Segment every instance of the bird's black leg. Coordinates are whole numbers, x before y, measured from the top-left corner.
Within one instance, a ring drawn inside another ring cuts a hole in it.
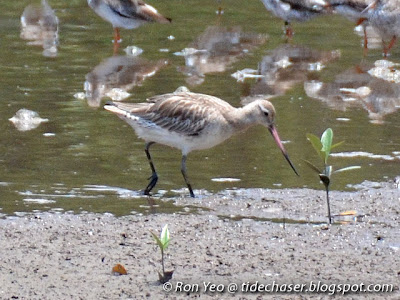
[[[186,161],[187,157],[188,156],[184,155],[182,157],[181,167],[181,171],[184,178],[186,184],[189,190],[190,194],[190,196],[194,198],[195,196],[193,192],[193,190],[187,176],[186,171]]]
[[[148,178],[150,181],[146,188],[145,187],[144,194],[146,195],[150,195],[150,191],[153,189],[156,184],[158,180],[158,176],[155,169],[149,150],[150,146],[155,143],[153,142],[148,142],[150,143],[146,143],[145,150],[145,152],[147,157],[152,171],[152,175]]]

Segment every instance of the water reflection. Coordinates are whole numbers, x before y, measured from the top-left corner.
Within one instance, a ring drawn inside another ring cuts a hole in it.
[[[117,216],[129,214],[145,214],[143,215],[158,213],[180,213],[184,214],[197,213],[207,209],[199,206],[187,205],[178,205],[171,199],[167,201],[158,201],[160,197],[166,197],[166,195],[161,193],[156,197],[146,197],[134,191],[112,186],[96,185],[85,185],[77,187],[72,187],[59,183],[49,186],[37,185],[27,186],[16,192],[16,196],[12,195],[14,200],[9,205],[4,207],[4,211],[0,215],[2,217],[7,214],[13,214],[23,217],[28,211],[40,212],[49,211],[54,213],[67,212],[84,213],[88,211],[102,213],[111,213]],[[122,204],[124,209],[120,210],[118,203]]]
[[[156,61],[149,61],[143,58],[130,56],[113,56],[106,59],[94,68],[91,72],[86,75],[86,79],[84,86],[87,101],[89,106],[94,107],[99,107],[102,99],[107,96],[115,100],[121,100],[130,94],[126,92],[136,86],[140,86],[146,79],[154,75],[169,62],[164,59]]]
[[[72,91],[81,90],[86,79],[89,105],[98,106],[106,91],[119,87],[118,80],[143,83],[143,88],[132,87],[137,99],[144,99],[150,95],[163,93],[185,83],[184,78],[203,81],[206,74],[222,71],[195,88],[196,92],[220,96],[237,104],[237,98],[261,93],[276,96],[286,94],[276,104],[280,118],[279,127],[289,144],[295,162],[308,157],[310,146],[303,136],[306,131],[318,134],[322,128],[332,127],[340,140],[351,141],[342,149],[348,153],[364,152],[373,155],[389,155],[390,160],[383,157],[357,156],[336,159],[346,165],[363,165],[357,177],[351,172],[337,178],[334,189],[351,189],[362,180],[385,181],[398,175],[398,155],[400,142],[398,114],[385,115],[398,108],[398,88],[396,84],[366,73],[369,67],[364,66],[339,74],[360,61],[359,39],[352,31],[353,25],[338,15],[322,16],[299,26],[293,41],[306,47],[329,50],[341,47],[345,56],[333,62],[318,63],[320,58],[310,58],[309,63],[305,63],[305,58],[282,59],[278,54],[296,46],[280,44],[281,22],[268,14],[260,1],[244,1],[222,2],[225,13],[220,28],[206,27],[216,24],[217,1],[205,1],[200,8],[191,1],[179,1],[179,9],[170,12],[175,21],[169,26],[148,26],[136,31],[134,39],[144,48],[148,64],[157,65],[157,60],[169,56],[169,52],[161,52],[160,48],[178,51],[190,46],[205,52],[183,58],[173,57],[174,68],[165,68],[149,81],[143,82],[147,75],[122,74],[129,66],[122,62],[113,67],[113,61],[131,60],[132,69],[146,69],[131,57],[111,58],[107,63],[108,41],[107,33],[108,24],[100,22],[84,1],[48,1],[56,11],[65,43],[56,59],[41,59],[42,46],[27,46],[36,43],[32,36],[42,37],[41,28],[52,27],[33,19],[39,20],[44,8],[25,8],[30,3],[40,4],[41,0],[28,1],[2,1],[4,8],[0,10],[2,43],[7,47],[0,47],[2,62],[1,90],[6,101],[2,101],[3,127],[0,167],[3,171],[0,186],[2,195],[1,214],[23,209],[23,204],[29,196],[15,195],[19,191],[40,189],[49,192],[48,200],[54,200],[49,188],[60,182],[74,195],[76,187],[107,183],[113,186],[128,186],[137,191],[144,185],[145,178],[132,181],[132,174],[148,166],[142,155],[142,145],[134,140],[126,138],[126,130],[101,130],[117,125],[112,117],[102,118],[86,105],[82,106],[69,96]],[[305,186],[319,188],[319,183],[307,181],[307,174],[298,179],[281,172],[273,172],[283,166],[280,160],[265,162],[261,159],[275,148],[265,148],[264,143],[253,143],[264,137],[264,133],[256,129],[207,152],[194,153],[190,168],[198,170],[197,186],[214,194],[226,188],[282,188]],[[172,180],[162,182],[160,188],[172,194],[171,187],[181,185],[180,173],[176,166],[176,153],[172,150],[161,149],[154,154],[161,163],[159,171]],[[22,107],[33,109],[50,121],[31,131],[20,133],[8,120]],[[132,201],[123,202],[118,193],[93,193],[93,204],[100,206],[115,205],[120,213],[130,213],[126,208]],[[266,77],[249,80],[239,87],[227,86],[238,65],[255,69],[255,74]],[[61,201],[61,196],[54,205],[78,211],[87,198]],[[227,46],[224,41],[212,40],[206,44],[205,39],[214,31],[228,34],[227,40],[239,40]],[[303,80],[314,85],[313,96],[322,100],[289,101],[305,97]],[[211,181],[222,168],[227,177],[242,179],[235,183]],[[243,31],[267,32],[271,37],[267,43],[265,35],[252,34],[255,44],[250,46]],[[345,117],[352,120],[351,124],[335,120],[335,116],[343,113],[333,111],[329,106],[347,110]],[[56,132],[58,138],[42,140],[40,131]],[[385,122],[381,127],[367,121],[367,113]],[[47,43],[57,48],[58,22],[54,22],[54,40]],[[380,54],[375,51],[364,59],[372,64]],[[202,165],[213,157],[219,157],[205,169]],[[368,132],[368,139],[359,139],[359,131]],[[233,33],[238,29],[221,26],[241,26],[243,32]],[[310,71],[309,66],[319,69],[328,66],[320,72]],[[234,64],[229,60],[236,50],[237,56]],[[84,206],[84,210],[92,210],[91,203]],[[187,75],[177,72],[174,66],[183,66],[179,70]],[[390,142],[381,133],[389,133]],[[188,192],[182,190],[180,195],[174,197],[179,198]],[[393,68],[386,68],[391,74],[395,73]],[[168,6],[159,8],[167,13]],[[121,142],[116,152],[115,142]],[[148,74],[155,72],[148,66]],[[167,41],[167,35],[176,39]],[[393,61],[400,62],[394,54]],[[367,84],[377,82],[375,87]]]
[[[321,71],[327,63],[334,61],[340,57],[340,51],[321,51],[312,49],[302,46],[284,44],[271,51],[269,55],[264,56],[258,66],[258,74],[262,76],[251,88],[248,96],[266,95],[272,97],[283,95],[289,90],[299,83],[310,80],[310,76],[315,76],[315,72]]]
[[[18,110],[16,114],[11,118],[8,120],[13,123],[17,130],[22,131],[28,131],[36,128],[42,123],[47,122],[50,120],[41,118],[37,112],[26,109],[22,109]]]
[[[238,26],[230,28],[219,26],[209,26],[198,38],[186,48],[177,54],[185,57],[185,66],[177,68],[180,72],[184,73],[187,77],[186,81],[189,85],[194,86],[202,84],[206,73],[213,73],[224,72],[228,67],[242,58],[257,47],[265,43],[267,35],[251,33],[246,33]]]
[[[306,82],[304,86],[307,96],[318,99],[326,103],[330,108],[343,111],[352,107],[362,107],[367,111],[372,123],[383,124],[385,116],[394,112],[400,108],[400,80],[396,81],[392,75],[396,73],[394,66],[386,61],[385,65],[381,65],[381,61],[377,61],[375,65],[367,64],[358,65],[336,76],[333,82],[326,83],[318,81],[312,81]]]
[[[25,8],[21,17],[21,32],[20,37],[25,40],[29,40],[28,45],[42,46],[44,50],[42,51],[43,56],[49,57],[53,57],[57,56],[58,34],[58,28],[59,24],[58,19],[53,10],[47,2],[46,0],[42,0],[41,4],[40,6],[30,5]]]

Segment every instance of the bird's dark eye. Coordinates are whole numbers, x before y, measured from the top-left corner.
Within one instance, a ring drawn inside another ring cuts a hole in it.
[[[269,116],[269,112],[268,111],[264,111],[264,114],[267,118]]]

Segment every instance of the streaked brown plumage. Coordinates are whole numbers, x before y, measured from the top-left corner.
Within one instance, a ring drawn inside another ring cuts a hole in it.
[[[110,102],[105,105],[105,109],[114,113],[131,125],[138,136],[146,141],[146,146],[145,150],[153,173],[149,184],[145,190],[145,195],[149,193],[156,183],[158,178],[148,148],[154,143],[159,143],[182,150],[182,159],[181,170],[192,197],[194,194],[186,174],[186,158],[189,152],[196,150],[207,149],[215,146],[229,138],[236,133],[244,130],[251,126],[259,124],[268,128],[280,149],[293,170],[297,173],[287,154],[285,149],[281,142],[274,123],[275,117],[275,109],[269,101],[262,99],[258,99],[241,108],[235,108],[228,103],[216,97],[208,95],[188,92],[177,92],[152,97],[145,103],[130,104],[115,102]]]

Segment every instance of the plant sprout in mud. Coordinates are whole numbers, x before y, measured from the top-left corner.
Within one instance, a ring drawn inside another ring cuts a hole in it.
[[[312,163],[306,160],[305,161],[309,167],[318,173],[320,179],[324,185],[326,190],[326,194],[328,214],[329,224],[331,224],[332,220],[330,208],[329,195],[329,190],[331,179],[331,175],[335,173],[356,169],[360,169],[360,166],[351,166],[335,170],[334,171],[332,166],[328,164],[328,159],[332,150],[343,143],[343,141],[332,145],[333,137],[333,132],[331,128],[327,128],[323,133],[320,139],[316,136],[312,134],[307,134],[307,138],[310,142],[317,153],[323,161],[323,167],[322,171]]]
[[[170,234],[168,229],[168,225],[165,225],[162,229],[161,233],[159,238],[155,233],[154,234],[151,230],[150,232],[160,249],[161,253],[162,273],[158,272],[159,276],[159,280],[162,284],[168,281],[172,278],[173,271],[165,271],[164,262],[164,253],[168,246],[169,246],[170,240]]]

